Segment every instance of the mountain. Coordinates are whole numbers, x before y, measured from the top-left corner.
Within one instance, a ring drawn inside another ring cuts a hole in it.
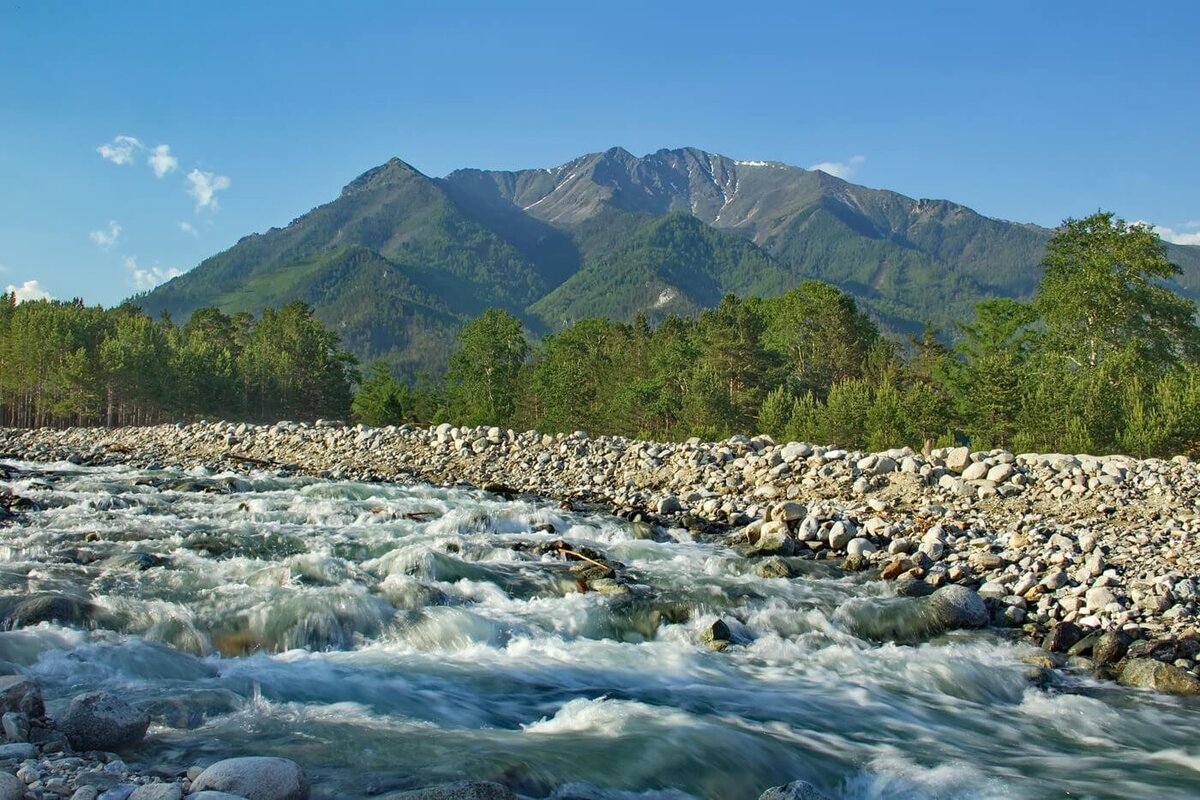
[[[440,369],[461,323],[490,305],[511,310],[541,333],[593,314],[629,320],[636,314],[690,313],[715,304],[724,293],[776,294],[810,277],[827,281],[850,292],[888,329],[908,332],[927,319],[943,327],[969,315],[974,301],[991,296],[1027,297],[1036,286],[1049,229],[988,218],[949,200],[917,200],[776,162],[734,160],[692,148],[662,150],[639,159],[620,147],[550,168],[515,171],[458,170],[441,179],[431,178],[396,158],[365,173],[346,186],[339,197],[276,229],[247,237],[183,275],[135,299],[146,311],[184,317],[197,307],[213,304],[229,312],[252,311],[294,299],[305,300],[362,358],[385,358],[405,373]],[[1185,270],[1178,287],[1192,297],[1200,296],[1200,248],[1169,245],[1169,256]]]

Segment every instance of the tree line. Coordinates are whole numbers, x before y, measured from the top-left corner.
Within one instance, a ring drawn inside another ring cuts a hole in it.
[[[358,376],[354,357],[340,349],[337,337],[316,320],[307,306],[296,302],[277,309],[266,309],[258,319],[248,314],[226,315],[214,308],[198,309],[184,325],[175,325],[168,317],[155,321],[128,304],[111,309],[85,306],[82,302],[39,301],[17,303],[13,294],[0,295],[0,421],[9,426],[133,425],[207,418],[265,421],[346,416]]]
[[[1142,456],[1188,453],[1200,445],[1200,337],[1193,303],[1170,289],[1167,282],[1179,274],[1154,231],[1102,212],[1062,224],[1046,248],[1043,279],[1030,303],[997,298],[978,303],[973,321],[957,324],[950,349],[932,327],[903,341],[885,337],[848,294],[812,280],[776,298],[730,297],[694,318],[668,317],[653,329],[643,315],[629,325],[602,319],[584,319],[532,346],[519,320],[505,311],[489,310],[463,327],[442,388],[408,387],[379,367],[365,380],[353,406],[358,417],[375,424],[414,419],[556,431],[576,430],[656,439],[721,438],[737,433],[767,433],[779,439],[816,441],[858,448],[927,447],[967,441],[975,448],[1004,447],[1018,451],[1121,452]]]

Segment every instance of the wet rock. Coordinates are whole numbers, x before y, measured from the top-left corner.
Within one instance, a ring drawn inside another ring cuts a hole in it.
[[[701,633],[701,639],[709,649],[717,652],[722,651],[728,647],[732,640],[732,634],[727,624],[722,619],[718,619],[704,628]]]
[[[137,707],[145,711],[156,723],[179,729],[192,729],[202,725],[211,718],[234,712],[243,705],[242,698],[230,691],[222,689],[197,690],[189,694],[151,700],[138,703]]]
[[[0,676],[0,713],[14,713],[23,714],[31,718],[41,717],[45,713],[41,690],[37,683],[27,677],[16,675]]]
[[[98,796],[98,800],[127,800],[138,787],[133,784],[120,784],[109,789],[103,792]]]
[[[25,784],[16,776],[6,772],[0,771],[0,800],[23,800],[26,790]]]
[[[101,791],[94,786],[86,785],[79,786],[71,796],[69,800],[97,800]]]
[[[1122,631],[1111,631],[1100,634],[1092,650],[1092,661],[1099,667],[1115,664],[1125,657],[1132,639],[1128,634]]]
[[[1151,689],[1164,693],[1182,695],[1194,695],[1200,693],[1200,681],[1178,667],[1147,658],[1131,658],[1126,661],[1118,674],[1117,682],[1130,687]]]
[[[937,588],[923,580],[912,578],[902,578],[895,581],[894,586],[897,595],[905,597],[929,597]]]
[[[794,576],[795,572],[789,563],[781,557],[777,556],[770,556],[762,560],[755,565],[754,570],[757,575],[764,578],[789,578]]]
[[[193,792],[187,795],[188,800],[248,800],[241,796],[213,790],[201,790],[203,791]]]
[[[44,622],[56,622],[67,625],[76,626],[86,623],[94,612],[94,607],[86,600],[65,595],[42,595],[22,599],[6,611],[0,618],[0,629],[8,630],[35,625]]]
[[[937,589],[926,599],[926,608],[934,621],[946,630],[962,628],[976,628],[985,626],[990,618],[986,605],[975,591],[966,587],[952,584]]]
[[[1067,621],[1053,625],[1043,642],[1042,646],[1045,650],[1056,653],[1065,653],[1083,638],[1084,632],[1075,623]]]
[[[267,757],[241,757],[220,761],[207,768],[196,778],[191,787],[193,792],[212,790],[238,795],[249,800],[307,800],[310,791],[309,782],[302,769],[294,762],[283,758]]]
[[[462,781],[386,795],[386,800],[519,800],[517,796],[500,784],[490,782],[470,781]]]
[[[143,571],[153,568],[166,566],[170,563],[167,558],[151,553],[136,551],[117,555],[107,558],[100,562],[100,566],[112,569],[125,569]]]
[[[820,792],[811,784],[805,781],[794,781],[786,784],[768,789],[759,796],[759,800],[829,800],[826,796]]]
[[[679,498],[673,495],[669,495],[660,499],[657,505],[657,512],[664,515],[672,515],[680,513],[683,509]]]
[[[106,691],[84,693],[73,699],[58,724],[59,729],[64,733],[72,747],[78,751],[97,750],[112,751],[134,746],[143,740],[151,719],[146,712],[135,708],[117,695]]]

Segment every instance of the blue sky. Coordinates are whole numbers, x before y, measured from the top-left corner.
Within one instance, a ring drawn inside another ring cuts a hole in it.
[[[853,181],[918,197],[949,198],[991,216],[1048,225],[1104,207],[1130,220],[1150,220],[1175,241],[1200,241],[1199,3],[1076,2],[803,4],[799,3],[307,3],[65,3],[10,0],[0,10],[0,284],[110,305],[235,243],[242,235],[282,225],[335,195],[354,176],[396,155],[432,176],[460,167],[511,168],[550,166],[618,144],[638,154],[689,144],[742,159],[778,160],[804,167],[825,163]]]

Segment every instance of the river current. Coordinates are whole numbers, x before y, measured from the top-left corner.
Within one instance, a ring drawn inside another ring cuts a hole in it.
[[[297,760],[312,777],[317,797],[362,797],[462,778],[501,781],[525,797],[754,799],[766,787],[804,778],[835,800],[1200,797],[1200,702],[1132,690],[1062,672],[1040,675],[1021,659],[1037,651],[993,630],[957,632],[910,644],[862,639],[848,620],[906,602],[887,585],[820,563],[795,560],[799,578],[762,578],[737,552],[677,530],[661,535],[612,516],[564,511],[552,502],[509,501],[471,490],[177,470],[143,471],[5,462],[13,471],[0,485],[38,504],[20,523],[0,528],[0,658],[42,682],[52,712],[80,691],[108,688],[152,710],[151,736],[131,758],[148,765],[192,765],[232,755],[278,755]],[[593,592],[548,543],[558,540],[620,564],[624,589]],[[720,653],[705,647],[700,633],[718,617],[728,623],[734,643]]]

